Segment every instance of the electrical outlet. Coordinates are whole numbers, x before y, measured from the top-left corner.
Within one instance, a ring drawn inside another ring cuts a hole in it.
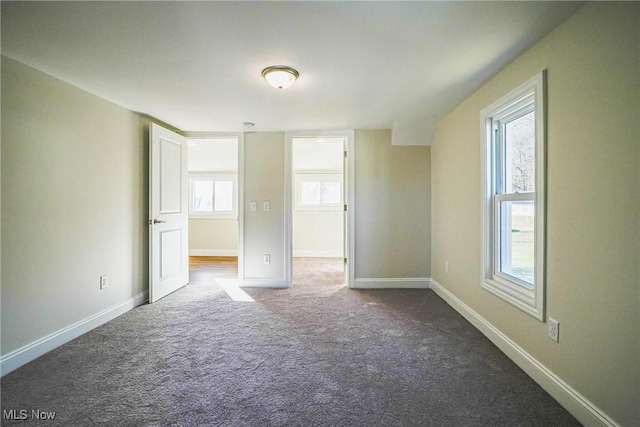
[[[109,283],[108,282],[108,276],[106,275],[102,275],[104,276],[100,276],[100,288],[101,290],[107,288]]]
[[[551,318],[548,318],[548,337],[552,340],[557,343],[559,342],[559,322]]]
[[[264,254],[264,264],[270,264],[271,258],[270,254]]]

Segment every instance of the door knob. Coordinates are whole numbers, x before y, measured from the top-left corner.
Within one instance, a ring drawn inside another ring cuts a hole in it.
[[[165,223],[167,222],[163,220],[153,219],[153,224],[164,223]]]

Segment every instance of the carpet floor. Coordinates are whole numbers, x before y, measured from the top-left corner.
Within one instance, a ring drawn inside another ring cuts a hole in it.
[[[294,271],[294,284],[289,290],[243,289],[254,301],[235,301],[217,284],[187,286],[152,305],[142,305],[1,378],[2,425],[249,426],[574,426],[581,425],[477,330],[430,290],[353,290],[341,285],[341,265],[327,262],[314,268],[299,264]],[[33,419],[31,410],[55,412],[55,419],[44,422]],[[28,412],[27,420],[10,420],[5,415],[11,410]]]

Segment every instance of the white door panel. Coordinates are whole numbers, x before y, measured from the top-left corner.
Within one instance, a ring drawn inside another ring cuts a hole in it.
[[[181,229],[164,230],[160,232],[160,244],[159,248],[160,254],[160,280],[166,280],[176,275],[180,274],[182,261],[181,240]]]
[[[150,130],[150,174],[149,195],[150,217],[149,221],[150,233],[150,271],[149,302],[152,303],[187,284],[188,280],[188,199],[187,145],[184,137],[152,123]]]
[[[182,166],[182,158],[181,154],[182,148],[181,143],[159,136],[160,160],[160,169],[159,173],[160,177],[160,206],[159,213],[163,214],[176,213],[180,213],[182,204],[181,180]]]

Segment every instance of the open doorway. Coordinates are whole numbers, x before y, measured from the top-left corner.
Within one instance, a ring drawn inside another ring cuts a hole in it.
[[[211,285],[216,283],[216,279],[237,279],[239,268],[239,196],[241,189],[239,181],[239,161],[240,145],[238,136],[217,136],[213,137],[197,137],[187,138],[188,152],[189,187],[189,283],[196,285]]]
[[[293,137],[291,143],[291,164],[292,168],[291,187],[292,270],[292,285],[308,283],[334,285],[345,284],[345,192],[344,165],[345,137]]]

